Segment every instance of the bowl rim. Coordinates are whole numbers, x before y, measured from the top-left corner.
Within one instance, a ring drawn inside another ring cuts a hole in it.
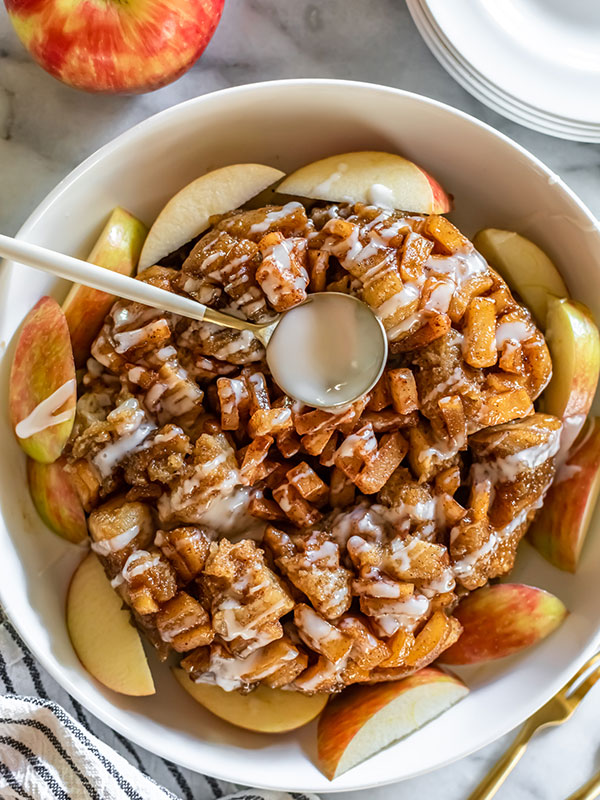
[[[556,185],[591,224],[590,232],[596,236],[600,247],[600,222],[573,190],[535,155],[508,136],[470,114],[441,101],[411,91],[369,82],[326,78],[293,78],[277,80],[260,81],[208,92],[170,106],[137,123],[102,145],[75,167],[41,200],[15,234],[16,238],[25,238],[57,199],[70,189],[71,185],[112,151],[159,126],[172,114],[210,99],[233,96],[249,91],[266,91],[276,87],[333,87],[368,90],[393,97],[405,97],[459,118],[503,143],[546,176],[550,185]],[[473,754],[515,728],[553,696],[563,684],[595,651],[600,640],[600,628],[570,665],[569,673],[559,672],[546,685],[545,690],[537,695],[533,705],[517,711],[504,719],[503,723],[490,728],[489,735],[477,744],[403,778],[374,779],[351,787],[326,787],[303,783],[286,788],[285,791],[314,792],[321,794],[356,791],[388,785],[417,777],[442,768]],[[88,696],[84,688],[64,673],[60,665],[44,654],[38,654],[35,644],[25,630],[21,630],[16,614],[11,614],[6,591],[0,581],[0,602],[7,617],[37,660],[56,682],[98,719],[139,746],[161,757],[173,759],[173,754],[164,749],[158,740],[150,746],[111,713]],[[0,291],[14,268],[13,261],[0,259]],[[202,767],[200,774],[207,774],[226,782],[233,782],[231,776],[218,769]],[[256,788],[271,790],[282,790],[280,785],[266,781],[252,784]],[[179,761],[180,765],[194,772],[200,772],[193,764]]]

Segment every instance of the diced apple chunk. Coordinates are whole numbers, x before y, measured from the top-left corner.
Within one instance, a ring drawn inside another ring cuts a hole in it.
[[[365,203],[412,212],[431,214],[441,214],[451,210],[451,200],[439,183],[420,167],[408,160],[396,154],[374,151],[358,151],[333,156],[308,164],[288,176],[278,187],[278,191],[286,194],[335,202]]]
[[[129,276],[134,273],[144,241],[148,231],[144,223],[122,208],[116,207],[111,214],[87,260],[96,265]],[[112,295],[78,284],[73,285],[62,306],[70,331],[75,363],[77,367],[83,366],[89,356],[91,344],[96,337],[115,299]]]
[[[10,375],[9,392],[9,405],[11,422],[21,448],[32,458],[43,463],[51,463],[59,457],[71,432],[75,416],[76,396],[76,376],[70,337],[65,315],[52,297],[43,297],[27,315],[18,338]]]
[[[398,740],[408,735],[440,715],[468,693],[468,689],[459,679],[436,668],[425,668],[415,674],[397,681],[369,686],[352,686],[331,700],[320,718],[318,726],[318,753],[319,765],[326,776],[331,780]]]
[[[232,724],[254,732],[267,733],[279,733],[296,729],[310,722],[322,711],[328,700],[328,695],[318,695],[308,696],[298,692],[288,691],[261,686],[246,695],[236,691],[226,692],[218,686],[193,682],[182,668],[176,668],[172,670],[179,684],[199,703],[216,716]]]
[[[122,601],[112,587],[96,555],[91,552],[82,562],[74,573],[68,590],[66,613],[67,628],[76,654],[88,672],[106,687],[122,694],[134,696],[147,696],[155,693],[154,684],[138,631],[131,624],[129,612],[122,607]]]

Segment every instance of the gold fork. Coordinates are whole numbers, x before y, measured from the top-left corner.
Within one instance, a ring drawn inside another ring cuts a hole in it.
[[[595,800],[600,794],[600,772],[591,778],[588,782],[583,785],[574,793],[567,798],[567,800]]]
[[[466,800],[491,800],[524,754],[530,740],[537,731],[544,728],[561,724],[569,719],[578,705],[600,677],[600,665],[587,675],[589,669],[600,662],[600,652],[589,659],[575,675],[543,706],[527,720],[512,744],[486,777]],[[581,795],[580,800],[587,800],[597,795]],[[584,679],[577,683],[585,675]]]

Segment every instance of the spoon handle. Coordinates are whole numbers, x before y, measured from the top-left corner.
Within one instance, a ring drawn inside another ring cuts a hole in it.
[[[209,320],[225,327],[239,328],[252,326],[244,321],[213,310],[194,300],[167,291],[149,284],[87,262],[25,241],[0,234],[0,256],[11,259],[20,263],[116,296],[196,320]]]

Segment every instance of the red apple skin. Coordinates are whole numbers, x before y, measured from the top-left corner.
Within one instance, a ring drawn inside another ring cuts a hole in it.
[[[124,209],[117,207],[113,211],[87,260],[103,268],[129,276],[134,273],[144,241],[148,231],[143,223]],[[90,354],[90,348],[116,298],[107,293],[75,283],[62,305],[69,328],[76,368],[84,366]]]
[[[60,456],[73,427],[76,402],[76,375],[69,331],[64,313],[53,298],[45,296],[36,304],[26,317],[18,339],[12,365],[9,386],[9,411],[13,430],[42,402],[67,382],[72,381],[72,393],[57,412],[71,412],[70,416],[63,422],[51,426],[26,438],[16,437],[22,449],[32,458],[43,463],[52,463]]]
[[[582,349],[581,354],[585,354],[585,368],[579,369],[576,373],[567,404],[563,411],[561,418],[566,419],[573,416],[582,415],[586,416],[589,412],[598,386],[600,354],[600,335],[590,309],[582,303],[569,299],[561,302],[571,304],[575,312],[579,312],[581,318],[580,327],[577,332],[578,336],[585,339],[585,349]]]
[[[420,167],[416,165],[426,178],[432,190],[432,214],[442,214],[450,212],[452,209],[452,200],[450,195],[448,195],[439,182]]]
[[[85,515],[79,497],[72,484],[70,476],[64,469],[65,460],[60,458],[51,464],[42,464],[31,459],[27,459],[27,473],[30,495],[38,513],[45,524],[56,534],[73,543],[81,543],[87,539],[87,527]]]
[[[138,0],[134,3],[113,0],[5,0],[7,11],[19,37],[36,61],[54,77],[75,88],[91,92],[134,93],[154,90],[177,79],[193,64],[205,49],[215,30],[222,14],[224,0]]]
[[[322,771],[330,780],[334,779],[338,763],[351,741],[367,721],[400,695],[405,692],[419,686],[442,681],[464,686],[459,679],[436,668],[428,667],[400,680],[372,685],[353,685],[330,700],[319,718],[317,736],[317,745],[319,764]]]
[[[573,447],[565,463],[559,466],[554,482],[546,496],[544,504],[538,513],[528,533],[529,542],[552,564],[565,571],[575,572],[600,490],[600,418],[591,418]]]
[[[451,665],[477,664],[514,654],[542,640],[559,626],[568,613],[564,605],[557,597],[541,589],[522,584],[494,584],[477,590],[466,597],[453,613],[463,626],[463,632],[459,640],[441,655],[440,662]]]

